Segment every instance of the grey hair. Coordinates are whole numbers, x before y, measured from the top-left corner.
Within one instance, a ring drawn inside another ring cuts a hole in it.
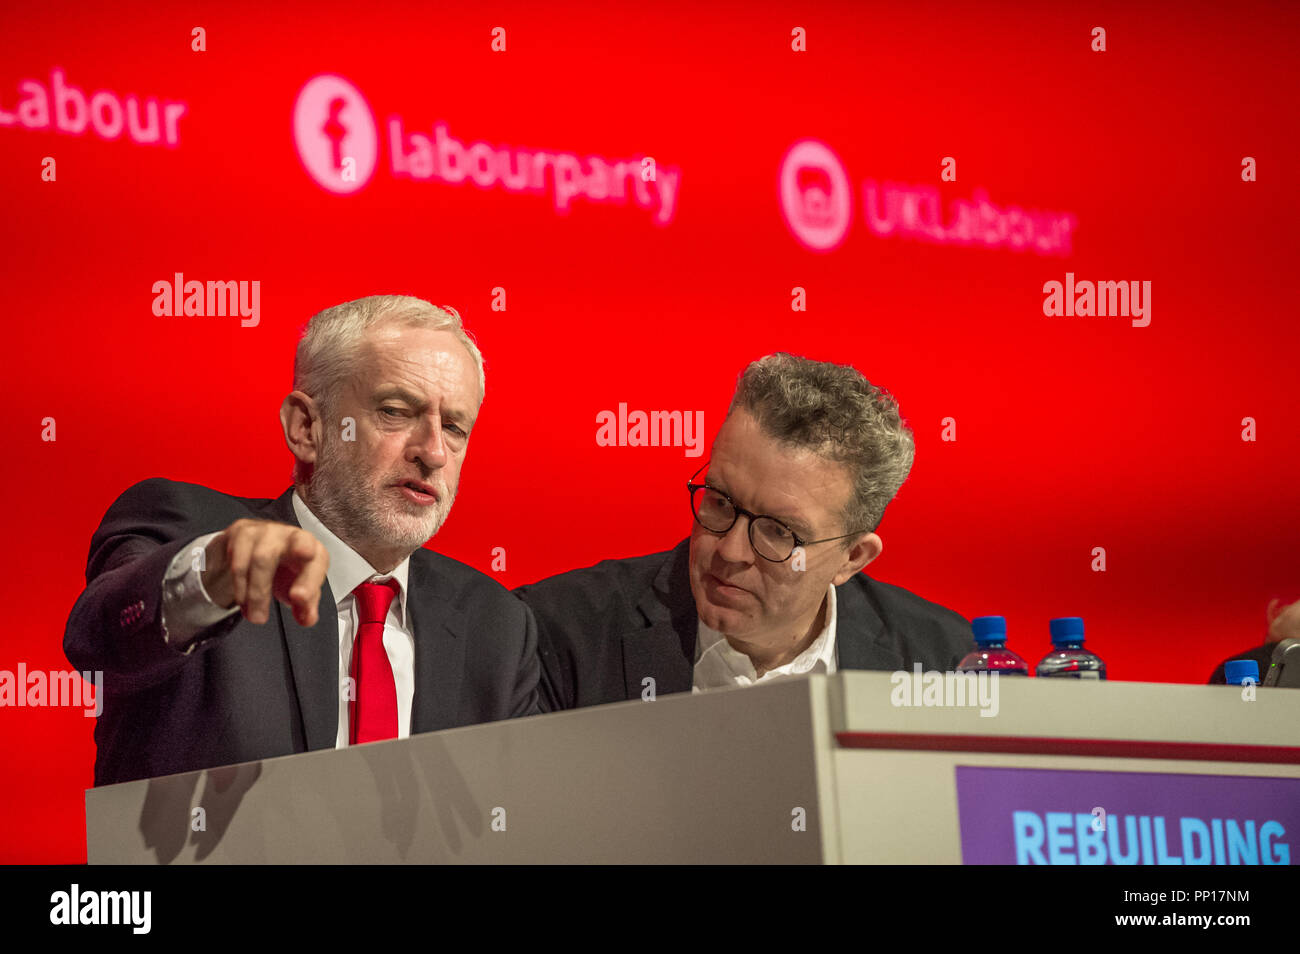
[[[375,295],[347,302],[322,310],[310,319],[296,348],[293,387],[313,397],[321,407],[323,416],[330,417],[337,404],[341,387],[352,371],[360,345],[367,330],[382,321],[393,320],[409,326],[451,331],[465,347],[473,359],[477,369],[480,400],[486,391],[482,356],[474,341],[463,327],[459,313],[449,306],[437,306],[417,297],[394,295]]]
[[[764,433],[790,447],[812,450],[820,456],[847,465],[854,490],[842,515],[848,532],[876,530],[887,506],[907,478],[914,460],[915,446],[912,431],[902,418],[896,401],[888,392],[871,384],[860,372],[850,367],[777,352],[750,363],[741,375],[727,416],[740,407],[752,415]]]

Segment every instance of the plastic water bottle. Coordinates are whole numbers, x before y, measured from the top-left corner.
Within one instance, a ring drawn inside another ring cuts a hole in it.
[[[1021,657],[1006,648],[1006,619],[1001,616],[985,616],[972,619],[972,631],[978,648],[962,659],[957,668],[958,672],[978,672],[983,671],[996,672],[1002,675],[1029,675],[1029,664]]]
[[[1037,677],[1056,677],[1105,680],[1106,676],[1105,663],[1097,656],[1084,648],[1084,627],[1082,617],[1065,617],[1051,620],[1049,626],[1053,648],[1036,666]]]
[[[1226,684],[1232,686],[1240,686],[1245,684],[1245,680],[1250,680],[1252,684],[1258,686],[1260,681],[1259,666],[1255,660],[1232,660],[1225,664],[1225,676]]]

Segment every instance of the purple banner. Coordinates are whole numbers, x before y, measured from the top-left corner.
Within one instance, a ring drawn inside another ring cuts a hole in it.
[[[1293,864],[1300,827],[1300,779],[1266,777],[1021,769],[960,766],[955,769],[963,864]]]

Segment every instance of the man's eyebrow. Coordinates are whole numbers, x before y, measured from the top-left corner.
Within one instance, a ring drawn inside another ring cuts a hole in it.
[[[414,407],[421,408],[426,407],[428,402],[402,387],[398,386],[387,386],[375,391],[374,398],[376,403],[393,398],[397,398]]]

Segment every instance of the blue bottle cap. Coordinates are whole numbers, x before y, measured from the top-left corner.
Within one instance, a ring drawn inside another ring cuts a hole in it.
[[[977,643],[998,642],[1004,642],[1006,638],[1006,621],[1004,616],[983,616],[972,619],[972,632]]]
[[[1049,624],[1049,630],[1053,644],[1072,642],[1082,642],[1084,638],[1084,626],[1082,617],[1064,617],[1052,619]]]
[[[1243,659],[1230,661],[1225,664],[1225,677],[1228,685],[1241,685],[1243,679],[1250,678],[1257,686],[1259,682],[1259,664],[1254,660]]]

